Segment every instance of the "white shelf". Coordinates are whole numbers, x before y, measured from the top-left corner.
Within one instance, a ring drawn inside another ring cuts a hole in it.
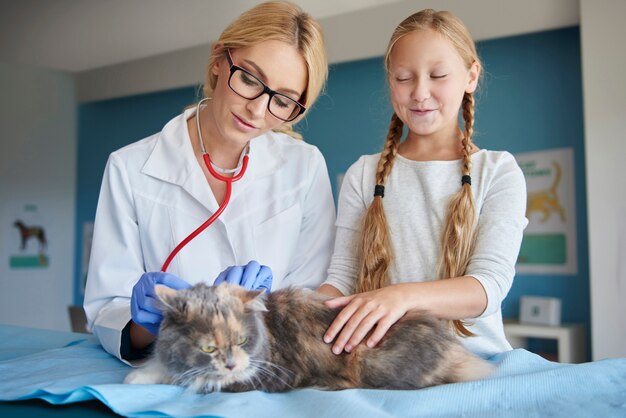
[[[527,348],[527,338],[538,338],[553,339],[557,340],[558,350],[558,361],[562,363],[581,363],[586,360],[585,339],[585,327],[581,324],[564,324],[560,326],[521,324],[518,322],[504,322],[504,328],[505,334],[508,340],[514,348]]]

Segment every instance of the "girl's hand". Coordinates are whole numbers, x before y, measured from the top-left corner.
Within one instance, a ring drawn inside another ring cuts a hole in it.
[[[360,294],[332,299],[325,302],[328,307],[333,308],[344,307],[330,326],[324,336],[324,342],[330,343],[337,337],[332,348],[333,353],[340,354],[343,350],[349,352],[360,343],[375,326],[374,332],[368,338],[366,343],[368,347],[374,347],[382,338],[393,324],[407,313],[405,296],[397,285],[392,285],[381,289]]]

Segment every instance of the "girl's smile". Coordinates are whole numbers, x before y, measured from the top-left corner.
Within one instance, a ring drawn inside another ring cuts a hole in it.
[[[418,116],[424,116],[432,114],[435,110],[433,109],[415,109],[410,111],[412,112],[412,113]]]

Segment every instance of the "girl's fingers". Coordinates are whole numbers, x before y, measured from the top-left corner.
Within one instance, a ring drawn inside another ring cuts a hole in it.
[[[354,313],[359,307],[355,304],[349,304],[344,307],[331,324],[328,329],[324,336],[324,341],[328,343],[332,342],[340,331],[344,328],[345,324],[349,321]]]
[[[370,311],[363,319],[359,324],[350,337],[344,348],[346,352],[351,352],[353,348],[357,346],[374,327],[381,319],[381,314],[377,311]]]
[[[324,302],[326,306],[330,307],[331,308],[338,308],[346,306],[356,295],[348,295],[350,296],[335,297],[337,298],[330,299]]]
[[[334,354],[339,354],[343,351],[346,344],[352,337],[355,331],[361,323],[365,317],[369,316],[370,310],[363,306],[359,306],[352,314],[343,327],[341,331],[335,340],[332,350]],[[350,304],[348,307],[344,308],[344,310],[350,307]]]
[[[389,289],[365,293],[365,294],[334,298],[325,302],[327,306],[334,308],[344,307],[329,327],[324,336],[324,340],[327,344],[334,340],[332,352],[339,355],[343,350],[350,352],[367,337],[367,345],[372,348],[381,340],[393,324],[399,320],[406,312],[402,306],[401,297]]]
[[[390,328],[398,319],[393,319],[395,318],[389,316],[385,316],[379,320],[374,331],[368,339],[366,343],[368,347],[372,348],[376,346],[384,336]]]

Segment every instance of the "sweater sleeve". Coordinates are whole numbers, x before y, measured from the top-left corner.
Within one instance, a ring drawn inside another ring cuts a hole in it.
[[[519,253],[524,229],[528,222],[525,215],[527,197],[525,179],[512,154],[505,153],[495,168],[494,176],[490,176],[491,184],[487,185],[483,203],[478,218],[475,248],[467,268],[466,274],[475,278],[479,281],[485,290],[488,299],[486,308],[479,318],[488,316],[498,311],[502,302],[511,288],[515,272],[515,264]]]

